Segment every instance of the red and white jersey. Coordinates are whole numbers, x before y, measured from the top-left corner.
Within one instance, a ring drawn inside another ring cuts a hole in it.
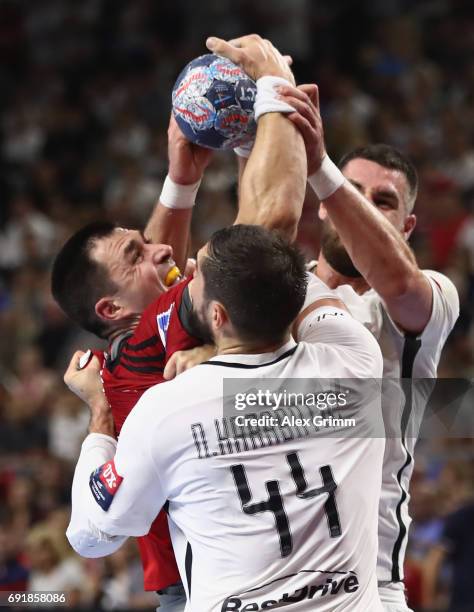
[[[234,412],[224,409],[223,385],[245,378],[249,389],[266,381],[304,379],[364,378],[379,379],[382,374],[382,359],[376,340],[363,326],[342,310],[327,307],[313,310],[300,326],[300,344],[291,340],[275,352],[256,355],[220,355],[164,384],[155,386],[144,394],[124,424],[114,457],[115,442],[109,437],[91,433],[85,440],[75,474],[73,488],[73,516],[67,534],[75,550],[88,557],[106,553],[123,541],[123,535],[144,535],[163,504],[168,505],[173,544],[188,599],[186,610],[200,612],[263,610],[281,606],[296,611],[319,611],[377,612],[381,610],[376,581],[377,521],[384,442],[383,437],[350,435],[346,422],[330,437],[310,419],[306,424],[290,420],[292,409],[282,409],[290,421],[286,427],[240,428]],[[337,414],[358,419],[360,414],[369,411],[369,428],[381,417],[379,393],[371,407],[363,396],[342,402]],[[91,469],[104,462],[90,477]],[[269,410],[258,411],[262,419]],[[309,408],[305,418],[315,411]]]
[[[443,346],[459,315],[459,300],[456,288],[447,277],[437,271],[423,270],[431,285],[433,293],[433,303],[431,317],[423,332],[418,336],[407,334],[400,330],[390,317],[379,295],[372,289],[359,297],[348,284],[338,287],[336,292],[349,308],[353,316],[361,322],[374,334],[382,351],[384,367],[383,375],[386,380],[383,393],[382,406],[386,426],[390,432],[387,436],[384,457],[382,487],[379,516],[379,547],[377,569],[378,581],[385,582],[403,580],[403,565],[411,519],[408,512],[409,484],[414,465],[413,453],[424,408],[432,386],[420,379],[435,379]],[[418,380],[412,385],[406,381],[413,378]],[[399,383],[400,378],[406,382]]]
[[[192,276],[161,294],[143,313],[137,326],[131,334],[125,334],[115,340],[106,356],[102,373],[105,393],[111,407],[115,425],[118,433],[131,410],[145,390],[158,383],[164,382],[163,374],[166,363],[174,352],[192,348],[202,343],[187,331],[186,322],[190,300],[187,289]]]
[[[117,338],[106,355],[101,373],[106,395],[111,408],[118,435],[126,418],[138,400],[147,389],[158,383],[164,382],[163,373],[166,363],[174,352],[192,348],[201,343],[186,330],[186,323],[188,300],[187,287],[190,279],[187,279],[160,295],[144,312],[136,329],[131,333]],[[163,511],[158,514],[151,527],[148,535],[138,538],[138,542],[144,573],[144,585],[146,590],[160,590],[179,581],[179,574],[170,538],[167,513]],[[160,406],[156,405],[156,410],[160,410]]]

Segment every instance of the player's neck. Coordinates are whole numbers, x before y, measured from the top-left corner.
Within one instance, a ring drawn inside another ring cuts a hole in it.
[[[284,339],[275,343],[245,342],[237,338],[226,337],[218,340],[216,339],[216,355],[233,354],[261,354],[275,352],[285,345],[290,339],[290,333],[284,336]]]
[[[111,329],[107,337],[107,341],[110,345],[117,337],[132,332],[137,326],[140,320],[140,315],[136,315],[121,322]]]
[[[318,257],[318,261],[315,273],[329,288],[334,289],[342,285],[351,285],[355,292],[361,295],[368,291],[370,287],[363,277],[355,278],[349,277],[341,274],[332,268],[323,255],[321,250]]]

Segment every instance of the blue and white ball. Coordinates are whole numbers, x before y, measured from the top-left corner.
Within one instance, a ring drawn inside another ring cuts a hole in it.
[[[229,149],[254,141],[256,130],[253,110],[256,94],[256,85],[239,66],[224,58],[211,54],[206,54],[190,62],[179,75],[173,88],[172,99],[173,114],[180,128],[188,140],[196,144],[213,149]]]

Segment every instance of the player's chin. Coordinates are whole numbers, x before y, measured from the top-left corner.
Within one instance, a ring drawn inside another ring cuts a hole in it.
[[[158,283],[157,293],[157,297],[167,291],[169,288],[170,287],[166,286],[163,279],[159,278]]]

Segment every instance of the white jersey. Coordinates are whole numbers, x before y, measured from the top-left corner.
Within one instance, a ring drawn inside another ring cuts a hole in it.
[[[414,465],[413,456],[418,431],[427,397],[432,387],[428,381],[417,380],[416,385],[406,384],[406,379],[435,379],[443,346],[459,315],[459,301],[456,289],[449,279],[438,272],[425,270],[425,274],[431,284],[433,292],[433,303],[431,317],[423,332],[418,336],[403,333],[391,319],[379,295],[373,289],[359,297],[349,285],[340,286],[336,291],[354,316],[372,332],[378,341],[383,355],[383,377],[392,381],[394,386],[384,385],[382,405],[385,422],[391,431],[387,436],[384,457],[382,487],[379,516],[379,547],[377,567],[377,577],[380,582],[398,581],[403,580],[403,565],[411,519],[408,512],[409,484]],[[394,383],[400,379],[405,379],[405,383]]]
[[[161,507],[167,506],[174,549],[188,599],[186,611],[211,612],[262,610],[284,606],[287,610],[369,612],[381,610],[376,584],[377,518],[384,440],[366,433],[360,438],[350,436],[351,419],[337,425],[330,437],[310,419],[298,421],[297,416],[308,417],[317,409],[280,408],[279,418],[288,417],[287,426],[273,427],[269,422],[258,427],[237,422],[238,413],[223,404],[223,384],[236,385],[238,379],[245,378],[242,389],[252,390],[268,381],[302,378],[380,378],[383,370],[380,350],[372,335],[344,311],[328,307],[315,310],[302,322],[300,334],[312,343],[290,341],[274,353],[255,355],[221,355],[147,391],[127,419],[121,433],[114,461],[91,477],[91,488],[100,486],[95,499],[88,487],[90,463],[112,459],[111,439],[94,433],[85,440],[73,483],[73,514],[68,531],[69,541],[80,554],[93,557],[118,547],[124,535],[143,536]],[[356,397],[341,401],[337,415],[356,419],[365,409],[369,416],[368,429],[381,419],[379,389],[371,403]],[[271,409],[252,408],[252,412],[265,419],[275,416]],[[252,418],[244,411],[241,418]]]

